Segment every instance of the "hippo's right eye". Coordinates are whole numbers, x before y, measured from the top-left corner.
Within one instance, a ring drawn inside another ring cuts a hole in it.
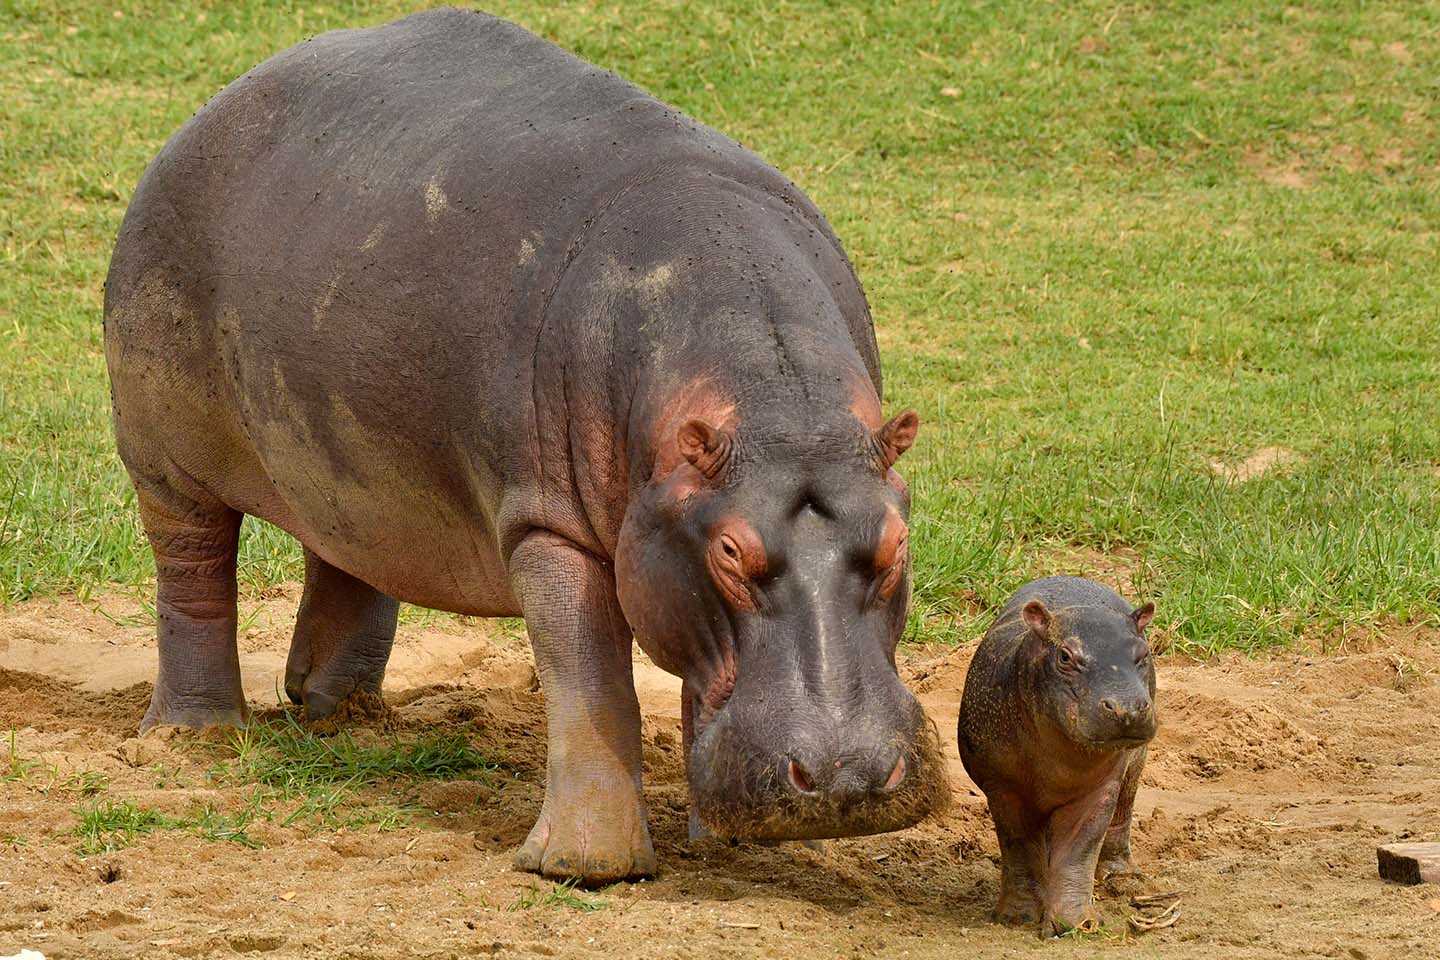
[[[721,521],[722,530],[711,530],[709,543],[705,552],[705,561],[712,579],[728,602],[737,609],[752,610],[756,607],[752,589],[756,578],[764,574],[768,565],[763,545],[751,526],[738,518],[730,517]]]

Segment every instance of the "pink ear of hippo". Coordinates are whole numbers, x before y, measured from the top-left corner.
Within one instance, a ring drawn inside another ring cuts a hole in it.
[[[907,409],[891,419],[875,431],[872,436],[882,470],[889,470],[895,463],[914,443],[919,428],[919,416],[913,409]]]
[[[716,428],[703,419],[695,418],[684,423],[678,430],[677,443],[681,453],[689,463],[707,479],[715,479],[723,471],[729,460],[732,446],[732,438],[729,432]]]
[[[1154,618],[1155,608],[1153,602],[1148,602],[1136,609],[1131,613],[1138,630],[1143,632],[1150,624]]]
[[[1051,614],[1042,602],[1037,599],[1032,599],[1022,608],[1022,617],[1030,630],[1043,639],[1048,639],[1051,625]]]

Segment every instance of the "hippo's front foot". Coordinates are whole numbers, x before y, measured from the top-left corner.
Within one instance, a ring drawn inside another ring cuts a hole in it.
[[[592,554],[549,532],[537,531],[527,535],[511,556],[511,574],[524,614],[545,699],[548,732],[547,787],[540,817],[516,857],[516,868],[593,884],[653,874],[655,865],[641,787],[641,722],[633,683],[630,629],[619,607],[610,570]]]
[[[1072,932],[1091,933],[1099,929],[1101,925],[1087,899],[1087,903],[1063,905],[1045,909],[1038,933],[1042,939],[1058,938]]]
[[[1041,914],[1040,904],[1037,897],[1032,892],[1024,890],[1002,889],[1000,897],[992,913],[992,919],[996,922],[1004,925],[1021,927],[1033,925],[1039,921]]]
[[[580,789],[567,789],[563,775],[552,765],[550,772],[554,787],[548,790],[541,814],[515,859],[516,868],[554,878],[575,878],[589,885],[653,875],[657,859],[650,839],[643,801],[626,780],[578,785]]]
[[[305,706],[307,720],[321,720],[332,714],[340,702],[359,689],[379,697],[397,626],[398,602],[329,564],[307,549],[305,586],[286,668],[285,691],[292,702]]]

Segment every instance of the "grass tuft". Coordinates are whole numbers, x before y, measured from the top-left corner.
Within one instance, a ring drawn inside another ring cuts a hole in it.
[[[609,907],[609,901],[579,890],[579,879],[573,878],[550,885],[547,889],[531,883],[506,910],[513,912],[541,907],[563,906],[583,912],[595,912]]]
[[[429,734],[408,741],[362,744],[349,732],[324,737],[306,729],[288,712],[275,720],[258,721],[229,732],[221,745],[206,745],[222,754],[210,771],[210,777],[227,784],[257,784],[252,806],[283,826],[306,824],[323,829],[352,829],[369,826],[384,831],[406,827],[418,810],[386,803],[372,803],[361,793],[366,788],[393,781],[446,780],[498,770],[499,765],[480,754],[462,736]]]

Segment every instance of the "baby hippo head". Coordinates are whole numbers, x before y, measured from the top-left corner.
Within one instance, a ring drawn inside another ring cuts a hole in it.
[[[1028,631],[1023,647],[1029,697],[1034,713],[1048,717],[1068,740],[1092,749],[1114,750],[1138,747],[1153,738],[1157,729],[1155,669],[1144,631],[1154,617],[1154,604],[1148,603],[1131,611],[1099,606],[1079,606],[1051,609],[1038,599],[1032,599],[1022,608],[1022,619]]]

